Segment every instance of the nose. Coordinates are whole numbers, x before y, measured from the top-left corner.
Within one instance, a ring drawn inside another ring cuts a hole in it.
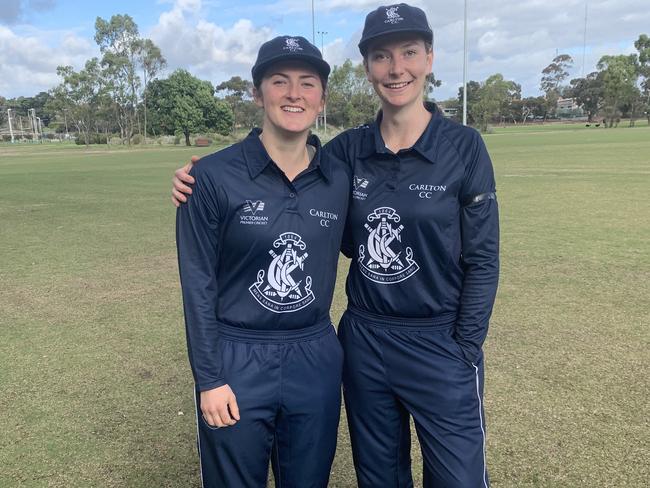
[[[391,56],[390,71],[391,76],[399,76],[403,73],[404,69],[403,61],[400,56]]]
[[[289,83],[287,94],[287,98],[288,98],[293,101],[298,100],[300,97],[300,88],[299,83],[295,83],[291,82],[293,83]]]

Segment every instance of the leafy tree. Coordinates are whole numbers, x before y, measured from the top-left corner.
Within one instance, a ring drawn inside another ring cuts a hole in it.
[[[155,79],[155,76],[164,69],[167,63],[160,50],[150,39],[139,39],[137,47],[137,60],[143,72],[144,84],[145,89],[143,93],[144,121],[144,138],[146,144],[147,130],[147,110],[146,87],[149,80]]]
[[[238,76],[234,76],[228,80],[223,82],[216,87],[216,91],[225,93],[224,99],[231,108],[233,115],[233,131],[237,128],[239,124],[243,123],[246,115],[250,115],[250,104],[255,105],[252,99],[253,83],[249,80],[245,80]],[[244,122],[250,122],[249,119]],[[249,107],[243,108],[247,105]]]
[[[600,109],[602,103],[603,91],[602,77],[596,71],[588,75],[584,78],[580,78],[572,79],[570,83],[571,89],[570,94],[582,108],[587,115],[589,122],[593,122]]]
[[[476,123],[475,109],[476,105],[479,100],[479,91],[481,86],[480,82],[471,80],[467,84],[467,123],[474,126]],[[458,92],[458,99],[460,110],[462,110],[464,97],[464,91],[461,85]]]
[[[643,101],[642,108],[645,112],[649,125],[650,123],[650,37],[642,33],[634,44],[636,49],[638,50],[638,75],[643,78],[641,85]]]
[[[514,99],[505,107],[503,116],[507,120],[511,120],[516,123],[524,123],[530,119],[539,118],[545,118],[546,114],[546,101],[544,97],[540,96],[541,97],[527,97],[523,99]]]
[[[95,57],[87,61],[83,69],[76,73],[71,66],[59,66],[56,73],[63,78],[63,82],[52,90],[52,99],[49,105],[61,111],[66,111],[71,122],[83,137],[86,145],[90,143],[90,134],[96,130],[97,115],[101,109],[107,105],[107,97],[106,86],[102,76],[99,60]]]
[[[427,100],[431,99],[433,94],[434,88],[441,87],[442,81],[436,78],[434,73],[430,73],[426,75],[426,80],[424,92],[424,99]]]
[[[225,102],[218,100],[214,97],[214,88],[210,82],[200,80],[185,70],[177,69],[167,79],[151,81],[148,88],[148,99],[150,100],[152,124],[160,133],[171,134],[181,133],[185,135],[186,145],[190,146],[190,134],[212,129],[221,134],[228,134],[232,126],[232,112]]]
[[[96,33],[94,38],[103,56],[102,63],[114,103],[123,139],[130,143],[131,137],[134,133],[136,122],[137,92],[140,86],[140,79],[136,71],[137,56],[140,50],[140,41],[137,23],[128,15],[114,15],[108,22],[100,17],[96,18],[95,27]]]
[[[478,91],[478,101],[473,105],[473,110],[476,121],[481,131],[486,131],[490,121],[501,118],[503,115],[504,109],[512,100],[520,98],[521,86],[512,81],[505,80],[502,75],[497,73],[489,77],[486,81],[482,83]]]
[[[0,95],[0,126],[6,123],[7,121],[7,108],[9,108],[7,105],[7,99]]]
[[[142,85],[138,70],[142,68],[145,89],[148,80],[153,78],[166,66],[166,61],[162,55],[160,49],[149,39],[140,38],[137,23],[128,15],[113,15],[108,22],[98,16],[95,23],[96,34],[95,39],[102,54],[102,65],[105,70],[105,75],[114,103],[114,109],[123,139],[130,144],[131,138],[137,129],[141,133],[138,108]],[[146,135],[146,117],[147,103],[145,98],[143,106],[145,114],[145,137]],[[143,98],[147,96],[142,93]]]
[[[547,111],[551,113],[555,112],[558,100],[562,92],[562,84],[569,76],[569,71],[573,65],[573,60],[571,56],[567,54],[560,54],[554,58],[550,64],[542,70],[542,76],[540,86],[541,91],[545,92],[547,104]]]
[[[363,64],[354,65],[348,58],[341,66],[334,66],[328,81],[328,98],[327,102],[328,120],[332,125],[343,127],[352,127],[371,122],[375,117],[380,107],[380,103],[371,85],[367,82],[365,70]]]
[[[622,106],[630,102],[635,96],[636,85],[638,77],[637,58],[636,54],[630,55],[604,55],[598,62],[597,67],[600,71],[599,76],[601,77],[603,88],[603,103],[608,127],[612,127],[620,118]]]

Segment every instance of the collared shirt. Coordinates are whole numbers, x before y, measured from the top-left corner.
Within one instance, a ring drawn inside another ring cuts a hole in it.
[[[177,212],[177,243],[190,361],[198,388],[203,391],[225,384],[218,349],[219,323],[253,330],[279,330],[300,329],[328,319],[335,281],[340,244],[349,201],[350,175],[348,166],[323,153],[318,138],[311,136],[308,143],[316,147],[316,153],[309,167],[291,182],[268,155],[259,138],[260,130],[254,130],[244,141],[205,157],[191,171],[196,181],[191,198]]]
[[[349,304],[377,314],[408,318],[432,317],[449,312],[457,314],[456,332],[464,353],[473,361],[485,337],[498,283],[498,213],[492,164],[482,139],[477,131],[445,119],[433,104],[426,104],[432,116],[426,129],[414,145],[395,154],[386,148],[380,131],[381,113],[373,124],[344,132],[327,145],[327,150],[352,164],[354,185],[342,251],[352,258],[346,288]]]

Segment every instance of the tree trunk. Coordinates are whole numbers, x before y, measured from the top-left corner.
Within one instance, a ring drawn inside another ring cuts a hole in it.
[[[186,131],[184,132],[185,136],[186,146],[191,146],[190,139],[190,135],[189,131]]]

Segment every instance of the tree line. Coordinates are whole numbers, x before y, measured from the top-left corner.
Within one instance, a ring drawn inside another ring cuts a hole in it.
[[[623,118],[629,118],[631,127],[639,117],[645,117],[650,125],[650,38],[642,33],[634,43],[637,53],[625,55],[603,55],[597,64],[597,70],[583,77],[568,79],[574,62],[569,54],[559,54],[541,72],[540,89],[545,95],[522,98],[520,85],[513,81],[507,80],[500,74],[494,74],[482,82],[470,81],[467,88],[468,122],[485,131],[490,123],[521,123],[531,120],[545,120],[562,116],[584,115],[590,123],[600,117],[606,127],[613,127]],[[442,102],[446,106],[460,110],[463,104],[463,91],[461,86],[457,98]],[[559,99],[574,99],[576,108],[566,108],[558,105]]]
[[[210,133],[225,135],[262,124],[262,111],[254,102],[252,81],[236,76],[215,86],[209,81],[199,79],[183,69],[177,69],[166,78],[159,78],[167,63],[161,51],[152,40],[140,37],[137,23],[128,15],[114,15],[108,21],[98,17],[95,24],[95,39],[102,57],[89,59],[78,72],[70,66],[58,66],[57,73],[61,79],[60,84],[48,92],[42,92],[33,97],[0,98],[0,125],[6,124],[7,108],[13,109],[14,116],[26,116],[30,108],[43,125],[60,133],[76,132],[78,144],[107,143],[116,137],[124,144],[147,142],[148,137],[174,135],[189,145],[191,134]],[[468,122],[484,131],[493,123],[524,123],[531,120],[543,121],[561,116],[584,115],[591,123],[601,116],[607,127],[615,126],[622,117],[629,118],[632,126],[635,119],[644,116],[650,121],[650,38],[642,33],[635,43],[637,53],[626,55],[606,55],[599,60],[596,71],[580,78],[568,79],[574,62],[569,54],[559,54],[541,71],[540,88],[544,96],[522,97],[520,85],[498,73],[482,81],[470,81],[467,86]],[[338,128],[352,127],[372,121],[381,105],[366,77],[364,66],[348,60],[333,68],[328,82],[327,123]],[[457,97],[440,103],[447,109],[455,109],[459,119],[463,100],[462,86]],[[442,83],[430,73],[423,97],[432,100],[433,89]],[[562,107],[557,104],[559,99],[574,99],[575,106]]]

